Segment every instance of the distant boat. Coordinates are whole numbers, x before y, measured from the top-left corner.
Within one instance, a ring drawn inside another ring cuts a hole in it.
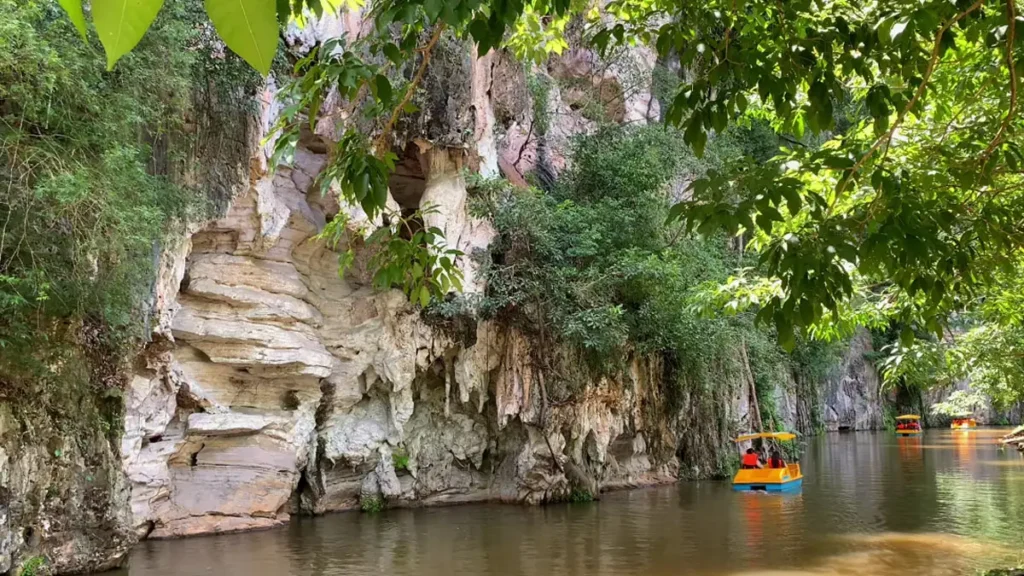
[[[921,434],[922,432],[920,421],[921,417],[919,415],[909,414],[896,416],[897,425],[896,426],[896,433],[902,435]]]
[[[786,492],[796,490],[802,486],[803,477],[799,463],[792,463],[780,468],[766,468],[740,469],[735,475],[732,484],[735,491]],[[773,432],[769,433],[757,433],[741,435],[735,439],[736,443],[757,439],[770,439],[780,441],[791,441],[796,438],[795,434],[788,432]]]
[[[957,417],[952,420],[950,427],[953,429],[969,429],[974,428],[978,425],[975,419],[970,417]]]

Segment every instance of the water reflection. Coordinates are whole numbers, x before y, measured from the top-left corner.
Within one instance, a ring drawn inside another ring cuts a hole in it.
[[[905,470],[918,471],[923,468],[923,455],[922,442],[920,436],[897,436],[896,440],[898,444],[900,461]]]
[[[803,460],[805,480],[802,492],[782,495],[733,492],[727,482],[697,482],[656,489],[614,493],[593,504],[533,508],[493,505],[392,511],[376,516],[347,513],[297,521],[286,528],[249,534],[144,543],[132,554],[131,569],[121,574],[133,576],[204,575],[308,575],[377,574],[447,576],[452,574],[509,575],[591,575],[862,574],[915,571],[926,574],[961,574],[972,569],[1015,561],[1014,551],[1022,549],[1020,519],[1024,516],[1024,459],[1014,451],[1000,451],[994,440],[1001,432],[981,429],[963,433],[930,429],[920,438],[877,433],[835,434],[813,439]]]
[[[804,568],[792,570],[755,570],[738,573],[743,576],[855,576],[866,574],[882,574],[923,573],[932,576],[958,576],[970,572],[977,567],[972,559],[981,557],[1013,559],[1006,548],[997,545],[981,543],[964,537],[933,533],[923,534],[883,533],[875,535],[856,535],[837,539],[837,543],[842,543],[855,548],[851,551],[834,554]]]

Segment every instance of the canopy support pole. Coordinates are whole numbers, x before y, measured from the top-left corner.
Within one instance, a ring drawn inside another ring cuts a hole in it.
[[[752,373],[747,352],[747,346],[744,337],[741,341],[741,352],[744,365],[745,378],[748,382],[758,428],[758,432],[764,432],[763,425],[759,408],[756,386]]]

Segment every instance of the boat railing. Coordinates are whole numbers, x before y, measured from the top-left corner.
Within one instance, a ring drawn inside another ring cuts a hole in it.
[[[787,465],[790,477],[795,478],[800,476],[801,474],[800,464],[796,463],[791,463]]]

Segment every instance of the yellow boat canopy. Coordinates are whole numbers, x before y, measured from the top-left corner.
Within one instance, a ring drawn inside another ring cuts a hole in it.
[[[763,433],[754,433],[741,435],[735,439],[735,442],[742,442],[759,438],[764,439],[775,439],[781,441],[790,441],[796,439],[796,434],[789,432],[767,432]]]
[[[921,419],[921,416],[908,414],[909,415],[901,415],[896,417],[896,420],[917,420]]]

